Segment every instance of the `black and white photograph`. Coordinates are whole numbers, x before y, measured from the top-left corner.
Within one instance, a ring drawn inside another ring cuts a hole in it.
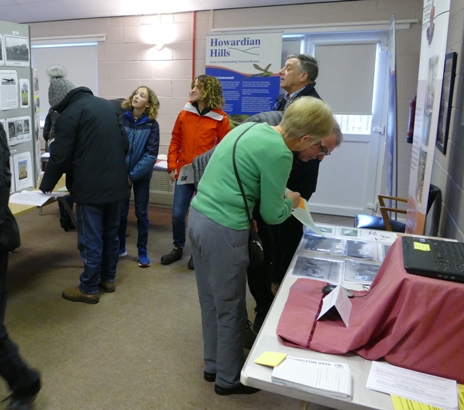
[[[308,250],[313,251],[321,252],[334,255],[344,255],[345,251],[345,240],[341,239],[333,238],[329,238],[317,236],[310,236],[305,240],[304,245],[304,249]]]
[[[19,144],[31,140],[31,128],[30,130],[31,119],[28,115],[24,117],[20,117],[12,118],[7,119],[7,124],[8,142],[10,146]]]
[[[25,37],[4,35],[5,51],[5,64],[9,66],[17,66],[28,67],[30,64],[30,52],[29,39]]]
[[[295,265],[292,271],[292,275],[295,276],[304,277],[334,283],[339,283],[341,275],[342,266],[343,262],[317,258],[312,258],[301,256],[296,259]]]
[[[0,66],[4,65],[5,61],[4,60],[4,50],[3,41],[3,37],[0,33]]]
[[[379,248],[377,243],[368,242],[353,240],[347,240],[346,245],[346,251],[345,256],[349,257],[358,258],[370,259],[375,260],[380,260],[379,253]]]
[[[364,261],[360,261],[349,259],[345,259],[345,265],[343,281],[346,282],[351,282],[361,284],[371,284],[375,278],[380,267],[380,263],[369,263]]]

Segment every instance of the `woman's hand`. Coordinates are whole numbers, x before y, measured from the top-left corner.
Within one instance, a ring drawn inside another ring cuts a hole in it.
[[[286,194],[286,197],[292,200],[293,204],[292,208],[297,208],[299,205],[301,200],[301,196],[300,193],[291,191]]]
[[[172,170],[174,171],[169,172],[169,177],[172,182],[175,182],[176,178],[175,179],[176,174],[176,170]]]

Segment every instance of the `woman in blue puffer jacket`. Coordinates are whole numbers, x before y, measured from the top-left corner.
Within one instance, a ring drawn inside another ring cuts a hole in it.
[[[158,155],[159,145],[159,125],[156,119],[159,107],[159,101],[153,90],[145,86],[139,86],[121,106],[127,111],[120,116],[120,120],[126,131],[129,141],[129,151],[126,157],[129,185],[134,190],[135,213],[137,220],[138,238],[137,242],[138,254],[138,266],[143,267],[149,267],[151,263],[147,253],[148,233],[149,222],[148,217],[148,207],[150,184],[154,165]],[[119,233],[119,257],[127,256],[126,243],[126,233],[129,208],[129,199],[121,204],[121,215]]]

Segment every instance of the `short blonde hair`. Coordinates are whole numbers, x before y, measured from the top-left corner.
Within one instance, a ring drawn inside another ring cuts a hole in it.
[[[297,99],[286,109],[280,125],[284,132],[284,136],[292,138],[300,138],[306,135],[310,135],[315,143],[325,137],[329,136],[333,131],[335,123],[332,110],[327,104],[320,100],[313,97],[306,96]]]

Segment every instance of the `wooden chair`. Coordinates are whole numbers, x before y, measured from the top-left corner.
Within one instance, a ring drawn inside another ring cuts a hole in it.
[[[379,194],[378,198],[381,216],[358,214],[355,218],[355,228],[362,228],[400,232],[405,232],[405,224],[394,219],[390,218],[389,211],[398,214],[407,214],[407,210],[396,207],[387,206],[386,201],[391,200],[394,202],[407,203],[407,199]],[[440,201],[441,199],[441,190],[436,186],[430,183],[430,187],[426,212],[428,213],[435,200]]]

